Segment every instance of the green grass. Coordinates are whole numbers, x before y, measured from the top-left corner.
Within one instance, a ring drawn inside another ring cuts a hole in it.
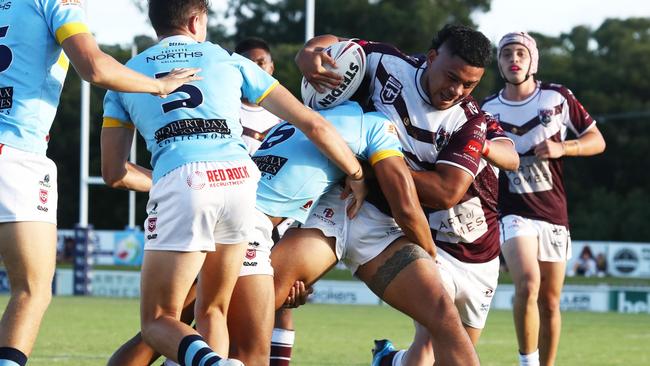
[[[138,330],[138,300],[76,297],[56,297],[47,314],[29,365],[53,365],[86,366],[103,365],[115,348]],[[412,323],[406,317],[386,306],[341,306],[308,304],[295,312],[297,337],[293,366],[368,365],[370,361],[370,349],[374,338],[391,338],[400,348],[408,345],[412,335]],[[564,314],[564,326],[557,365],[613,366],[618,365],[633,366],[650,365],[650,353],[647,346],[650,342],[650,314],[633,315],[609,313],[602,314],[569,312]],[[492,311],[478,348],[484,366],[516,366],[516,345],[510,312],[505,311]],[[8,298],[0,295],[0,306],[4,308]]]

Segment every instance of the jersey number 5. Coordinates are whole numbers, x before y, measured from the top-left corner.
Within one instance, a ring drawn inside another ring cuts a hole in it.
[[[285,141],[291,137],[295,132],[295,127],[289,123],[285,122],[278,127],[272,134],[266,137],[261,145],[258,150],[264,150],[272,147]]]
[[[13,55],[11,50],[8,46],[4,45],[0,45],[0,73],[6,71],[10,66],[13,59]],[[7,34],[9,26],[0,27],[0,38],[4,38]]]
[[[181,108],[195,108],[202,104],[204,98],[202,92],[198,87],[188,84],[184,84],[172,92],[172,94],[179,93],[183,93],[188,94],[189,98],[177,100],[165,103],[162,104],[163,112],[166,113]],[[161,78],[169,74],[169,72],[165,72],[163,73],[159,73],[155,75],[155,78]]]

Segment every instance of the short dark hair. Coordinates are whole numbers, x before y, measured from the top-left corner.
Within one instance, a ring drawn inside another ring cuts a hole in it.
[[[186,26],[190,18],[199,14],[207,13],[210,7],[210,0],[148,0],[149,8],[148,15],[154,29],[159,36],[181,29]]]
[[[244,39],[238,43],[235,47],[235,53],[242,54],[249,51],[253,49],[264,49],[267,53],[271,54],[270,48],[267,42],[260,38],[254,37],[250,37],[245,39]]]
[[[432,41],[430,49],[437,50],[445,44],[453,56],[457,55],[470,65],[476,67],[484,68],[490,63],[492,54],[492,47],[490,41],[480,32],[463,25],[457,25],[447,24],[439,31]]]

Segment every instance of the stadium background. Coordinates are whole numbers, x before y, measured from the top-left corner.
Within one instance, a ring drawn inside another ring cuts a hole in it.
[[[596,28],[578,26],[557,36],[534,33],[539,45],[541,62],[538,78],[568,85],[597,120],[607,143],[607,153],[588,159],[565,159],[565,172],[573,239],[591,246],[612,246],[612,259],[621,241],[636,257],[623,256],[623,261],[636,260],[635,272],[594,278],[567,279],[570,294],[575,285],[592,295],[610,285],[606,311],[633,312],[639,315],[571,313],[566,317],[558,364],[615,365],[650,365],[649,352],[641,347],[650,341],[650,279],[650,253],[650,247],[639,243],[650,242],[647,207],[650,197],[650,175],[646,158],[650,150],[650,133],[647,126],[650,115],[650,17],[608,19]],[[328,33],[394,43],[410,54],[425,52],[433,35],[446,21],[474,25],[472,14],[489,10],[490,0],[446,1],[442,0],[380,1],[318,0],[316,4],[316,34]],[[102,364],[115,347],[137,329],[137,304],[134,300],[57,297],[47,317],[31,364],[92,365]],[[311,305],[298,312],[298,333],[296,365],[368,364],[371,339],[390,336],[403,346],[407,344],[411,326],[407,319],[385,307]],[[277,78],[297,95],[300,77],[292,59],[304,40],[304,0],[283,0],[270,3],[260,0],[229,0],[226,14],[214,14],[213,19],[226,20],[232,25],[226,27],[216,20],[211,23],[210,40],[231,49],[238,40],[248,36],[262,36],[271,43]],[[74,228],[79,216],[79,126],[80,82],[75,72],[69,72],[58,113],[51,132],[49,155],[59,166],[59,228]],[[127,193],[93,185],[90,190],[89,222],[98,230],[121,230],[126,226],[128,214]],[[514,365],[511,354],[516,344],[508,311],[493,311],[479,348],[484,365]],[[131,297],[137,294],[124,279],[136,275],[132,253],[127,253],[128,263],[121,263],[118,243],[134,242],[128,237],[139,236],[138,231],[113,232],[113,247],[95,242],[95,252],[113,258],[98,269],[131,271],[105,277],[100,272],[95,280],[96,287],[107,280],[114,284],[103,295]],[[92,87],[90,129],[90,175],[100,175],[99,135],[104,91]],[[502,85],[494,61],[474,94],[477,101],[497,91]],[[60,282],[75,255],[65,245],[66,231],[60,232]],[[124,62],[130,57],[131,48],[120,45],[101,45],[102,49]],[[358,335],[348,334],[349,344],[328,340],[328,333],[347,331],[350,322]],[[136,200],[136,224],[144,221],[147,196],[138,194]],[[566,297],[564,309],[585,310],[583,296]],[[82,346],[76,351],[58,344],[66,339],[78,339],[81,346],[91,338],[96,345]],[[138,139],[138,163],[147,166],[149,159],[143,141]],[[140,51],[154,42],[148,36],[134,35],[134,43]],[[328,279],[351,280],[350,276],[343,271],[336,271]],[[501,291],[508,288],[508,274],[504,273],[501,280]],[[115,290],[117,281],[124,281],[127,291]],[[100,256],[87,252],[90,260],[96,264]],[[0,291],[7,289],[0,270]],[[127,250],[137,250],[138,239],[134,247],[127,245]],[[386,324],[374,324],[373,317]]]

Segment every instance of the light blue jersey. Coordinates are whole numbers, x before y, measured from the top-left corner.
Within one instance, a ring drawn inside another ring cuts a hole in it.
[[[249,160],[247,149],[241,137],[242,129],[239,119],[241,97],[259,103],[279,83],[253,62],[237,54],[228,52],[219,46],[209,42],[199,43],[186,36],[173,36],[163,40],[129,61],[127,66],[146,75],[159,78],[175,68],[198,67],[202,69],[200,73],[203,79],[182,86],[165,99],[146,94],[107,92],[104,102],[104,127],[129,126],[132,122],[145,140],[148,150],[152,152],[153,182],[157,180],[172,170],[190,162]]]
[[[69,63],[62,51],[60,44],[69,37],[81,33],[89,33],[84,18],[84,12],[80,0],[28,0],[12,1],[0,0],[0,143],[25,151],[45,155],[47,148],[48,134],[58,107],[59,99]]]
[[[278,125],[269,133],[260,147],[254,155],[253,159],[262,173],[257,192],[257,208],[269,216],[291,218],[303,224],[312,208],[316,206],[320,197],[346,176],[338,167],[328,160],[300,130],[285,122]],[[367,161],[372,165],[391,156],[402,156],[400,143],[393,125],[383,114],[377,112],[365,113],[356,102],[347,102],[335,108],[317,111],[333,124],[333,125],[359,159]]]

